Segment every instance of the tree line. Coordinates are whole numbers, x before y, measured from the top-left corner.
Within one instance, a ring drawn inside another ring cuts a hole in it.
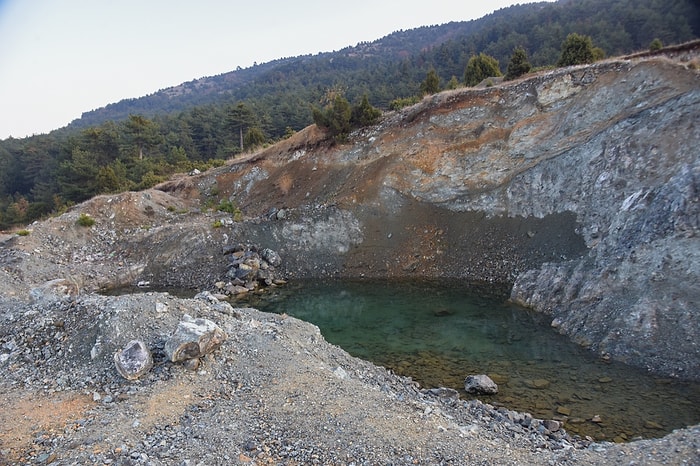
[[[234,106],[220,107],[212,106],[200,107],[175,115],[149,119],[141,115],[131,115],[122,122],[108,122],[76,132],[56,131],[50,134],[23,139],[7,139],[0,144],[0,228],[26,223],[46,215],[60,213],[73,205],[98,194],[145,189],[165,180],[172,174],[223,164],[223,159],[268,142],[253,111],[244,102]]]
[[[462,86],[473,86],[496,76],[512,80],[535,69],[591,62],[606,55],[658,48],[663,45],[695,38],[699,15],[685,0],[668,2],[624,0],[611,4],[597,0],[548,4],[523,5],[499,11],[479,21],[395,33],[375,43],[364,43],[333,54],[285,59],[246,70],[252,81],[226,93],[215,87],[212,100],[178,110],[136,112],[87,126],[75,125],[40,136],[0,141],[0,228],[23,224],[46,215],[58,213],[97,194],[148,188],[176,173],[214,166],[242,152],[282,139],[313,122],[326,129],[331,138],[342,143],[352,129],[374,123],[382,110],[395,109],[418,101],[424,95]],[[462,28],[471,34],[426,46],[447,31]],[[591,25],[603,3],[608,12],[596,30]],[[573,32],[563,35],[565,24],[579,25],[570,29],[593,31],[591,35]],[[513,28],[502,29],[503,21],[513,21]],[[656,29],[642,33],[635,30],[641,26]],[[555,54],[548,44],[559,41]],[[423,39],[407,42],[412,33]],[[668,27],[674,21],[673,27],[678,33],[670,34]],[[498,50],[510,47],[505,57]],[[405,51],[417,50],[407,57]]]
[[[298,129],[310,123],[309,104],[319,104],[328,88],[342,87],[349,102],[357,102],[365,93],[374,106],[386,110],[396,98],[408,98],[420,92],[420,84],[430,69],[435,69],[440,79],[440,88],[447,88],[453,77],[460,82],[470,57],[483,53],[496,59],[502,67],[506,66],[514,49],[519,46],[525,50],[534,69],[556,65],[562,44],[570,32],[592,37],[594,43],[610,57],[645,50],[653,39],[658,38],[665,44],[678,44],[700,36],[700,8],[695,0],[560,0],[554,3],[548,2],[517,5],[499,10],[478,20],[456,22],[395,32],[371,42],[365,42],[334,52],[285,58],[215,76],[192,81],[136,99],[129,99],[86,113],[69,126],[82,129],[109,121],[122,121],[132,114],[140,114],[147,117],[184,111],[196,106],[229,105],[244,101],[264,114],[272,137],[280,137],[288,126]]]

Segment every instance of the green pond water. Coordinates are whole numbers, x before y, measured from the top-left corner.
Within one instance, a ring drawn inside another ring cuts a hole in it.
[[[550,319],[507,302],[508,290],[500,286],[466,284],[455,281],[313,281],[291,283],[260,295],[253,295],[234,302],[234,306],[251,306],[267,312],[284,313],[317,325],[326,339],[354,355],[390,369],[400,375],[409,376],[426,388],[443,386],[458,389],[464,398],[471,398],[464,390],[463,380],[470,374],[487,374],[500,386],[498,395],[479,397],[482,401],[514,410],[529,412],[539,418],[564,420],[567,432],[600,440],[621,441],[662,436],[674,429],[700,423],[700,384],[659,378],[621,364],[606,362],[554,331],[549,325]]]

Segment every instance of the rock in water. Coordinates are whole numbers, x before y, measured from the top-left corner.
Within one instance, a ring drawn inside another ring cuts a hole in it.
[[[206,319],[200,318],[195,319],[185,313],[175,332],[166,343],[164,350],[171,362],[179,362],[199,358],[218,349],[227,338],[226,333],[212,321]]]
[[[465,389],[468,393],[489,395],[498,394],[498,389],[497,385],[489,376],[482,374],[480,375],[471,375],[465,378]]]
[[[114,356],[115,363],[117,370],[122,376],[128,380],[134,380],[146,373],[153,367],[153,359],[150,351],[145,343],[140,340],[132,340],[122,349],[117,351]]]

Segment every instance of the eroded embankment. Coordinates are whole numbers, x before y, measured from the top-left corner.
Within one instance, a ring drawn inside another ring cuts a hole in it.
[[[261,154],[256,160],[228,167],[217,174],[216,187],[258,220],[240,229],[249,237],[283,252],[290,275],[391,276],[450,276],[515,283],[513,300],[552,315],[554,324],[566,335],[604,355],[671,376],[700,378],[700,325],[695,318],[699,292],[691,285],[700,279],[698,194],[700,163],[698,159],[700,91],[698,70],[688,65],[696,50],[674,62],[663,58],[636,61],[624,60],[554,71],[489,89],[449,91],[427,99],[416,106],[386,117],[380,125],[355,134],[348,145],[329,145],[314,139],[311,131]]]

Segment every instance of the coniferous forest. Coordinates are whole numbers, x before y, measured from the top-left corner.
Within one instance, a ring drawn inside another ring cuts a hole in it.
[[[45,135],[0,141],[0,228],[7,228],[60,212],[97,194],[148,188],[178,172],[220,164],[242,152],[280,140],[314,122],[325,128],[340,143],[348,130],[375,121],[377,113],[417,102],[423,95],[472,84],[485,77],[506,75],[506,80],[537,70],[648,50],[696,39],[700,36],[700,5],[694,0],[561,0],[555,3],[536,3],[505,8],[480,19],[395,32],[372,42],[364,42],[338,51],[285,58],[220,75],[196,80],[143,97],[124,100],[84,114],[69,125]]]

